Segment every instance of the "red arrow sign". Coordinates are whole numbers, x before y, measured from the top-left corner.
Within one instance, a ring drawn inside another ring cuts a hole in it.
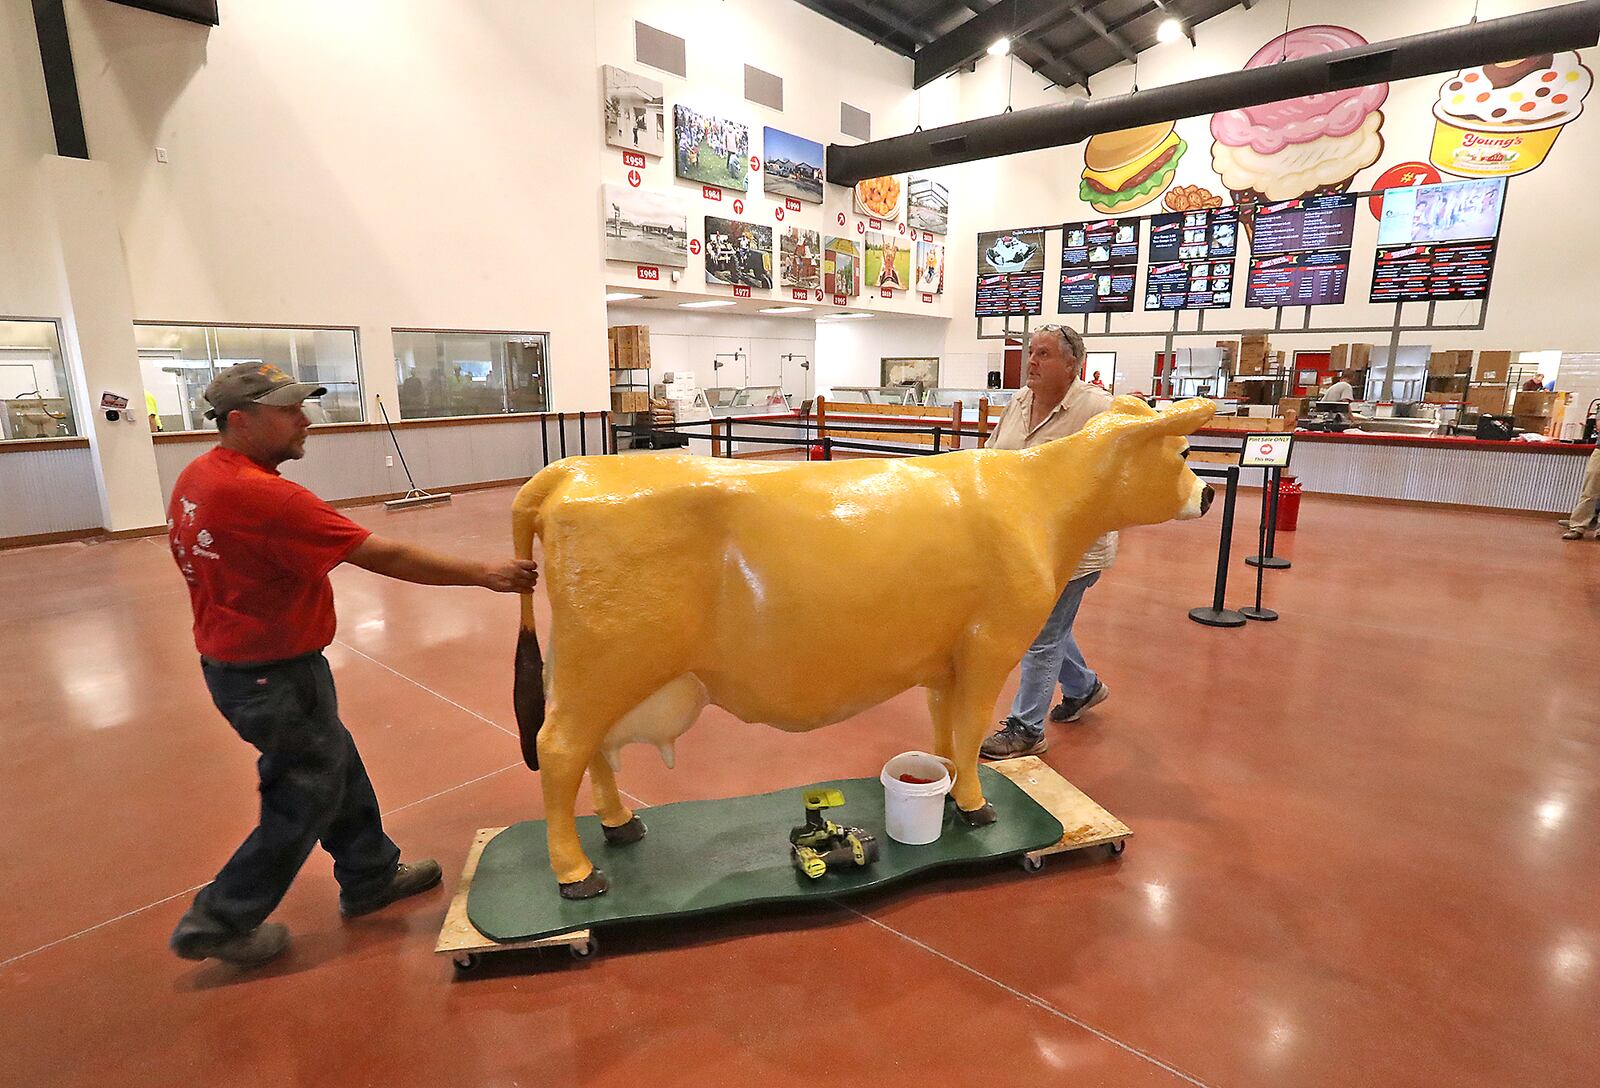
[[[814,291],[814,300],[821,303],[824,299],[824,292],[819,288]]]
[[[781,222],[785,216],[785,209],[782,207],[775,209],[775,219]]]
[[[837,224],[842,227],[846,225],[846,217],[845,213],[841,212],[837,214]]]
[[[744,208],[743,199],[735,198],[732,206],[735,214],[743,214]]]
[[[696,238],[690,240],[689,245],[690,252],[695,255],[698,255],[701,251],[701,243],[700,239]]]
[[[641,185],[642,178],[638,170],[630,170],[627,177],[630,186],[637,188]]]

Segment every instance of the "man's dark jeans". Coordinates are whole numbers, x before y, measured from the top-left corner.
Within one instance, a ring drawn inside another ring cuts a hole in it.
[[[331,668],[320,652],[297,658],[253,667],[225,666],[203,659],[203,674],[216,706],[239,735],[262,753],[257,764],[261,796],[260,823],[208,886],[202,889],[173,937],[246,933],[258,927],[277,906],[315,844],[320,843],[334,859],[334,873],[345,900],[366,898],[386,887],[397,867],[400,851],[384,832],[377,799],[351,735],[339,719]]]

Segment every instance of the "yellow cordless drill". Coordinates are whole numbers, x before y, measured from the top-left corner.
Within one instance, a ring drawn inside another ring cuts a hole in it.
[[[840,868],[849,865],[864,867],[878,861],[879,849],[876,838],[864,829],[836,824],[825,816],[826,810],[844,805],[845,801],[842,791],[835,789],[818,789],[805,791],[806,824],[792,830],[789,837],[794,862],[797,868],[809,878],[820,878],[831,868]]]

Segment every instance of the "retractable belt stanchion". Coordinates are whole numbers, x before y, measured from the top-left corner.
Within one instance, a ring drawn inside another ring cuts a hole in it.
[[[1224,607],[1235,505],[1240,468],[1236,465],[1229,465],[1226,471],[1227,479],[1221,528],[1217,571],[1212,606],[1192,608],[1188,617],[1200,624],[1213,627],[1243,627],[1246,622],[1244,614]]]
[[[1275,556],[1275,544],[1277,513],[1279,497],[1278,493],[1282,468],[1272,468],[1270,475],[1270,489],[1271,493],[1264,538],[1257,555],[1246,557],[1245,562],[1253,566],[1275,569],[1288,569],[1292,566],[1291,561]],[[1269,485],[1264,482],[1264,487]]]
[[[1263,468],[1262,517],[1258,532],[1258,548],[1261,552],[1255,559],[1267,556],[1267,540],[1268,528],[1276,503],[1269,503],[1269,490],[1275,495],[1275,490],[1271,485],[1277,470]],[[1265,563],[1256,563],[1255,596],[1253,605],[1240,608],[1239,613],[1249,620],[1272,621],[1279,619],[1279,614],[1272,609],[1264,608],[1262,600]]]

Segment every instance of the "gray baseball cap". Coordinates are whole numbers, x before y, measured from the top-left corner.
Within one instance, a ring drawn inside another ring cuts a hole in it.
[[[203,395],[211,407],[205,415],[213,419],[252,404],[275,406],[298,405],[306,399],[327,394],[327,388],[312,383],[296,382],[291,375],[271,364],[244,363],[233,366],[219,374],[207,387]]]

